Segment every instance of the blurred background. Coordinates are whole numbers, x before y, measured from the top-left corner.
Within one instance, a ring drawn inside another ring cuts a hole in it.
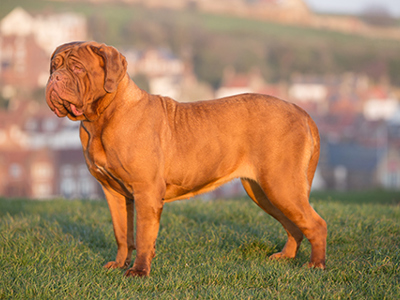
[[[79,123],[57,118],[46,105],[44,91],[48,76],[50,56],[57,46],[66,42],[80,40],[93,40],[113,45],[127,57],[129,74],[138,85],[149,92],[172,97],[179,101],[190,101],[215,98],[246,92],[269,94],[293,102],[302,107],[314,118],[320,130],[322,151],[313,190],[364,190],[381,189],[400,190],[400,0],[338,0],[334,1],[308,0],[93,0],[84,1],[1,0],[0,7],[0,197],[18,197],[45,199],[57,197],[98,199],[102,197],[101,188],[88,172],[83,158],[78,131]],[[234,182],[213,192],[209,197],[231,197],[243,192],[238,183]]]

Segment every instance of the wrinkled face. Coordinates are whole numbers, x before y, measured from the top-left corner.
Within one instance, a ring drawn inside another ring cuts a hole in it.
[[[106,95],[115,92],[119,83],[122,79],[126,72],[126,60],[115,48],[91,42],[75,42],[59,46],[52,56],[51,62],[50,75],[46,88],[46,100],[51,110],[59,117],[63,117],[67,116],[72,120],[90,120],[96,118],[99,114],[98,108]]]

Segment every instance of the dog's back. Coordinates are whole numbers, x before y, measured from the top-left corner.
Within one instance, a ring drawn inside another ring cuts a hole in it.
[[[237,96],[208,101],[202,101],[190,103],[179,103],[168,98],[164,98],[170,132],[170,138],[165,148],[166,161],[173,162],[166,166],[167,190],[166,200],[174,200],[189,197],[201,192],[211,190],[235,178],[245,178],[257,180],[260,172],[264,173],[274,169],[274,164],[284,164],[288,157],[295,158],[304,169],[308,166],[311,156],[314,152],[314,138],[311,131],[318,136],[316,126],[306,112],[294,104],[269,96],[257,94],[243,94]]]

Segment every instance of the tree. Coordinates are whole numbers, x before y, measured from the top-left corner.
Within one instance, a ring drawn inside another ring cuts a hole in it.
[[[376,26],[386,27],[395,25],[395,20],[391,15],[387,8],[379,4],[374,4],[367,6],[362,15],[362,20],[367,23]]]

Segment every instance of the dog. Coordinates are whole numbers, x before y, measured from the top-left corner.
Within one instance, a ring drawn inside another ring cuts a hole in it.
[[[127,63],[125,57],[113,47],[93,42],[73,42],[59,46],[52,55],[50,75],[46,88],[46,101],[51,110],[59,117],[65,117],[80,122],[80,137],[87,166],[91,173],[102,185],[112,217],[113,227],[118,248],[115,261],[108,262],[104,268],[129,268],[133,252],[136,248],[136,257],[132,267],[126,271],[125,276],[149,276],[163,207],[165,203],[210,191],[236,178],[240,178],[249,197],[262,209],[281,223],[286,231],[288,239],[282,251],[272,255],[273,259],[295,258],[304,234],[312,246],[309,267],[325,268],[327,225],[309,204],[310,189],[319,158],[320,146],[318,129],[308,114],[296,105],[271,96],[249,93],[215,100],[186,103],[177,102],[170,98],[150,94],[137,87],[127,73]],[[136,237],[134,240],[134,210],[136,214]]]

